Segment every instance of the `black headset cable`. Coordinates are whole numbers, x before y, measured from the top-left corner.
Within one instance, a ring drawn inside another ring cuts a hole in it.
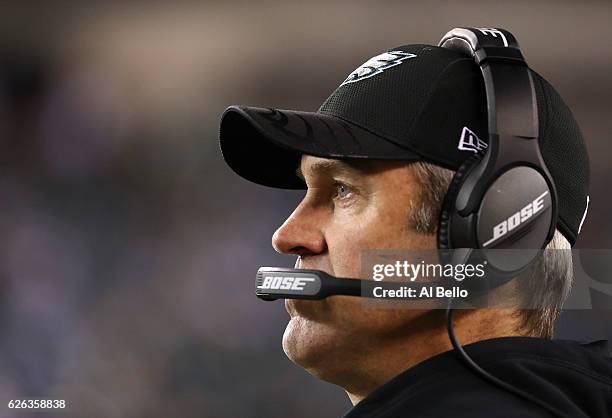
[[[447,329],[450,341],[455,350],[469,369],[485,380],[515,395],[538,405],[542,408],[553,414],[554,416],[563,418],[567,416],[549,404],[528,393],[523,391],[508,383],[492,375],[480,367],[466,352],[457,340],[454,331],[452,314],[454,310],[452,306],[453,298],[449,298],[448,304],[446,309]]]

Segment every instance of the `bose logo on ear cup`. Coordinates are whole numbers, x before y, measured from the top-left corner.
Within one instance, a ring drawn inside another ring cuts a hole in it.
[[[544,196],[549,193],[546,191],[531,202],[530,202],[520,210],[498,224],[493,229],[493,237],[484,243],[482,246],[485,247],[506,235],[520,225],[525,223],[544,208]]]

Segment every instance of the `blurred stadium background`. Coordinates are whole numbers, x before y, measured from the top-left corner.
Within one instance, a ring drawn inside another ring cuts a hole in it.
[[[118,417],[287,417],[338,416],[350,407],[342,390],[312,378],[285,358],[279,342],[287,319],[282,303],[266,304],[253,297],[253,275],[259,265],[293,265],[293,259],[274,254],[269,238],[303,194],[261,188],[237,177],[223,164],[217,144],[218,118],[226,106],[234,103],[314,111],[348,73],[374,54],[405,43],[434,43],[454,26],[503,26],[515,32],[532,67],[553,83],[574,111],[587,141],[592,164],[591,207],[578,248],[611,248],[609,165],[611,160],[612,98],[612,4],[608,0],[500,1],[450,1],[302,2],[2,2],[0,12],[0,400],[42,397],[67,400],[67,411],[39,412],[35,416]],[[557,337],[583,339],[612,337],[609,325],[587,312],[567,312],[559,323]],[[0,403],[0,416],[21,416],[8,409]]]

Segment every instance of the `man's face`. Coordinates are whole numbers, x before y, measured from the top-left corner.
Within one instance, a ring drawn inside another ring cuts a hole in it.
[[[306,195],[291,215],[273,236],[273,246],[279,252],[298,255],[296,267],[322,270],[337,277],[361,277],[360,255],[364,249],[416,249],[435,248],[435,236],[417,233],[411,227],[409,213],[412,204],[416,204],[419,186],[406,162],[332,160],[303,155],[300,170],[308,188]],[[413,331],[414,323],[423,313],[419,311],[363,308],[361,298],[342,296],[333,296],[320,301],[286,300],[285,305],[290,317],[283,339],[283,348],[290,359],[323,379],[342,373],[348,373],[347,367],[351,361],[404,339]]]

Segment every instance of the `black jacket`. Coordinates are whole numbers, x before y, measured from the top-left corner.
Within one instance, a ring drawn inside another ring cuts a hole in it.
[[[549,340],[525,337],[506,337],[482,341],[463,347],[474,361],[489,373],[533,395],[563,412],[569,417],[612,417],[612,360],[606,341],[599,341],[587,344],[564,340]],[[433,357],[407,370],[374,391],[346,414],[344,418],[439,417],[548,417],[552,415],[537,405],[493,385],[468,369],[454,351],[449,351]]]

